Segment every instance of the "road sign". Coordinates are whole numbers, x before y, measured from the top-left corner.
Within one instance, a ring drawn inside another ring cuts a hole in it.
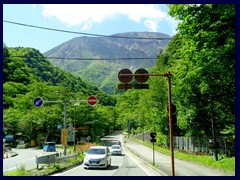
[[[151,138],[155,139],[156,135],[156,133],[150,133]]]
[[[94,96],[89,96],[87,100],[87,101],[89,105],[94,106],[97,104],[97,98]]]
[[[68,129],[64,128],[62,130],[62,145],[66,146],[67,144],[67,130]]]
[[[119,81],[125,84],[130,83],[132,81],[133,77],[134,76],[120,76],[120,74],[132,74],[131,70],[127,69],[123,69],[119,71],[118,76]]]
[[[131,84],[118,84],[118,89],[132,89],[133,87],[133,85]]]
[[[142,83],[146,82],[149,78],[149,76],[135,76],[135,80],[138,82],[142,84]],[[141,68],[141,69],[136,70],[135,74],[148,74],[148,71],[144,69]]]
[[[60,123],[58,126],[57,124],[57,129],[62,129],[62,125]]]
[[[149,84],[135,84],[134,87],[134,89],[149,89]]]
[[[156,142],[156,139],[150,139],[150,142]]]
[[[149,84],[137,84],[131,85],[133,84],[118,84],[118,89],[149,89]]]
[[[34,99],[34,105],[37,107],[41,107],[42,106],[44,102],[42,98],[40,97],[38,97]]]

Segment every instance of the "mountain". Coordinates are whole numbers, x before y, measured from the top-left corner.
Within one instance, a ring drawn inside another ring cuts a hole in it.
[[[128,68],[134,71],[140,68],[148,68],[154,66],[157,57],[167,45],[170,39],[158,40],[155,38],[171,38],[170,36],[162,33],[150,32],[128,32],[126,33],[121,33],[112,35],[109,37],[91,37],[85,36],[72,39],[44,53],[44,54],[54,65],[81,77],[84,80],[97,86],[101,89],[108,93],[113,94],[115,86],[118,82],[117,75],[119,71],[124,68]],[[145,39],[136,39],[138,38],[147,38]],[[147,58],[145,59],[136,59],[138,58]],[[101,61],[94,59],[102,59]]]

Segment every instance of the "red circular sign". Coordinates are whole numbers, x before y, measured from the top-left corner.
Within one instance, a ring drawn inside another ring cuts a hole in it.
[[[87,101],[89,105],[94,106],[97,104],[97,98],[94,96],[89,96],[87,100]]]

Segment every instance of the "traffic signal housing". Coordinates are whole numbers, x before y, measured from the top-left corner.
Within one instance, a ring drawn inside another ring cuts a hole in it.
[[[173,131],[173,135],[176,136],[180,135],[180,130],[177,124],[177,119],[176,115],[177,109],[175,105],[173,104],[171,104],[172,116]],[[167,107],[167,111],[169,112],[169,104]],[[169,115],[168,117],[167,121],[168,119],[168,125],[169,123]]]

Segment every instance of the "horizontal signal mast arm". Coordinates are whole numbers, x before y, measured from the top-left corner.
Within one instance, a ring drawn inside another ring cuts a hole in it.
[[[171,75],[170,71],[169,73],[161,74],[120,74],[118,75],[123,77],[124,76],[144,76],[142,77],[147,76],[163,76],[170,77]]]

